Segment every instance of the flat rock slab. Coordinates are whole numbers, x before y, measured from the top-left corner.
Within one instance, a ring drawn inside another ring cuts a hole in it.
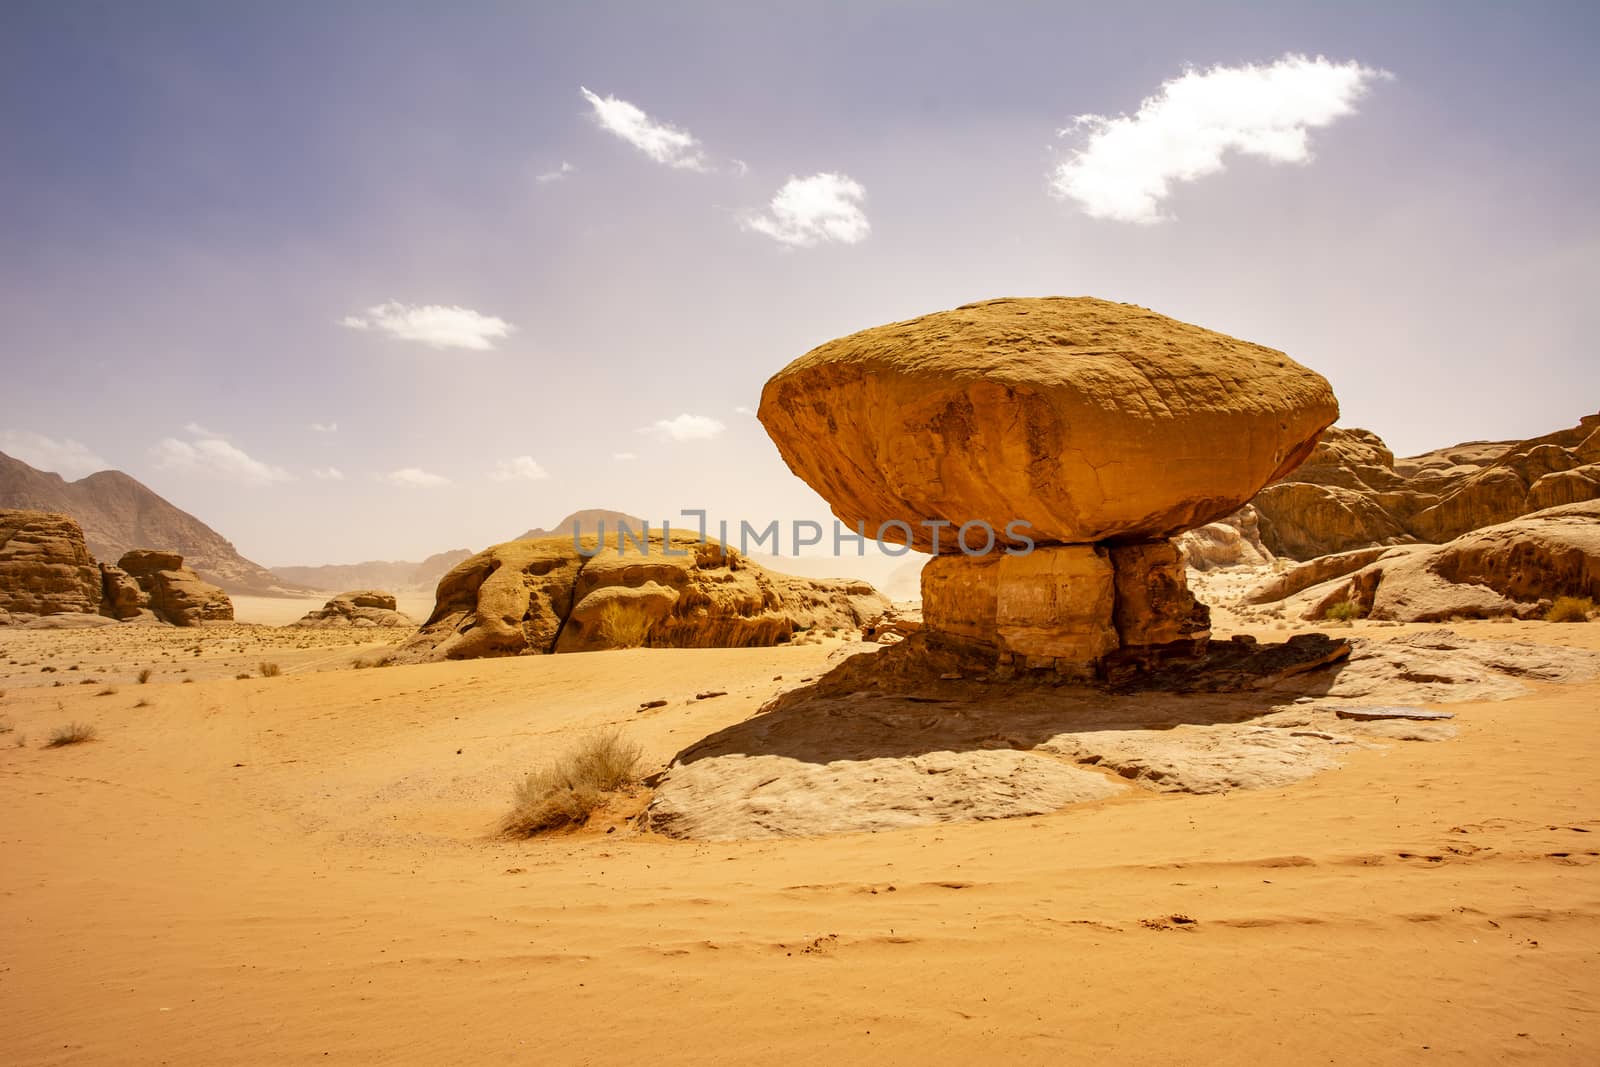
[[[1339,718],[1366,721],[1397,719],[1414,720],[1445,720],[1455,718],[1454,713],[1430,710],[1419,707],[1405,706],[1368,706],[1360,707],[1338,706],[1327,710],[1333,710]]]

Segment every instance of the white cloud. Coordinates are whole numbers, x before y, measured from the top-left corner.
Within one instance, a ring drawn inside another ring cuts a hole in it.
[[[709,169],[698,140],[686,131],[654,120],[644,111],[631,103],[611,96],[602,97],[580,86],[582,93],[593,108],[593,116],[600,126],[631,144],[655,161],[679,169],[702,171]]]
[[[291,480],[292,476],[284,469],[255,459],[231,443],[218,437],[210,436],[187,441],[169,437],[161,440],[152,449],[158,468],[246,484],[266,484]]]
[[[1203,70],[1190,69],[1168,81],[1131,116],[1081,115],[1064,134],[1086,132],[1085,143],[1055,169],[1050,188],[1055,197],[1075,201],[1090,217],[1145,224],[1162,221],[1161,202],[1170,195],[1172,183],[1191,181],[1225,170],[1224,155],[1231,151],[1284,163],[1310,162],[1309,132],[1351,113],[1372,82],[1392,75],[1354,62],[1334,63],[1325,58],[1290,54],[1269,65],[1217,66]]]
[[[490,479],[498,481],[523,480],[541,480],[549,477],[548,472],[530,456],[525,455],[506,460],[502,460],[497,463],[495,470],[487,474]]]
[[[747,406],[741,405],[734,408],[735,413],[741,415],[751,417],[756,416],[756,411]]]
[[[342,481],[345,477],[341,470],[335,467],[314,468],[311,472],[312,477],[319,480]]]
[[[82,443],[70,438],[57,439],[26,430],[7,430],[0,433],[0,450],[40,470],[57,473],[69,479],[73,479],[108,468],[109,464]]]
[[[192,436],[208,438],[216,438],[221,439],[226,438],[226,434],[211,430],[195,422],[192,421],[187,423],[183,427],[184,431]]]
[[[735,177],[745,177],[749,172],[750,168],[748,163],[741,159],[732,159]]]
[[[631,452],[626,451],[614,453],[613,457],[614,461],[624,462],[636,460],[638,454]]]
[[[870,225],[861,205],[866,193],[862,186],[845,175],[834,173],[820,173],[807,178],[791,177],[771,200],[769,214],[744,217],[743,227],[769,236],[787,245],[808,247],[827,240],[854,245],[868,236]]]
[[[711,439],[721,434],[725,428],[723,423],[711,417],[684,413],[670,419],[658,420],[649,426],[641,428],[641,432],[652,432],[675,441]]]
[[[398,487],[415,488],[431,488],[449,484],[449,478],[413,467],[399,469],[380,476],[381,480]]]
[[[319,433],[335,433],[338,429],[338,424],[334,422],[323,423],[319,422],[313,422],[307,425],[313,431]]]
[[[434,305],[414,306],[391,302],[369,308],[365,316],[345,316],[340,325],[361,330],[377,328],[403,340],[417,341],[438,349],[454,347],[475,350],[491,350],[494,341],[509,336],[516,328],[499,317],[484,315],[467,307]]]
[[[540,184],[546,184],[564,179],[576,172],[577,168],[569,162],[563,161],[557,169],[536,175],[534,180]]]

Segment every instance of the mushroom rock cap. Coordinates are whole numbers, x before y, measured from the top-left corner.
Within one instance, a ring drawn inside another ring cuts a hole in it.
[[[1087,297],[997,298],[855,333],[816,348],[777,373],[763,389],[758,416],[789,467],[823,497],[842,521],[922,551],[933,551],[933,533],[923,521],[983,522],[996,532],[998,546],[1023,544],[1004,530],[1013,521],[1027,522],[1018,532],[1038,543],[1131,542],[1169,537],[1229,514],[1303,461],[1339,411],[1328,381],[1281,352],[1168,318],[1140,307]],[[939,552],[959,551],[951,528],[940,535]],[[985,535],[974,529],[967,543],[979,550]]]

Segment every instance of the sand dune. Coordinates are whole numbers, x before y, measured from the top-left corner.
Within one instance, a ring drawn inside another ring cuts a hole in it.
[[[1600,1054],[1592,997],[1600,930],[1600,807],[1592,786],[1599,684],[1539,685],[1517,700],[1456,704],[1455,739],[1348,752],[1339,767],[1285,788],[1195,796],[1132,791],[1039,817],[801,839],[691,843],[638,832],[617,813],[578,833],[515,843],[492,836],[513,779],[586,728],[620,725],[658,766],[689,742],[747,719],[773,694],[823,672],[845,647],[835,642],[757,650],[646,650],[351,670],[344,665],[369,650],[328,634],[221,627],[196,657],[192,632],[4,634],[1,755],[6,921],[0,1027],[9,1062],[428,1062],[696,1062],[822,1055],[849,1062],[974,1062],[1002,1047],[1023,1063],[1114,1053],[1133,1062],[1476,1061],[1583,1062]],[[1600,647],[1600,626],[1462,625],[1469,635]],[[50,729],[74,718],[98,725],[98,741],[55,750],[40,747]],[[235,668],[270,654],[284,664],[283,677],[234,679]],[[147,686],[132,679],[145,663],[159,671]]]

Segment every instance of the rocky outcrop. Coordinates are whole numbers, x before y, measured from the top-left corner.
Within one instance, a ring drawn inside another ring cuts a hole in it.
[[[376,590],[356,590],[342,593],[328,600],[322,608],[310,612],[291,625],[309,628],[398,628],[413,629],[417,626],[414,619],[397,610],[397,600],[393,594]]]
[[[77,522],[64,515],[32,510],[0,510],[0,609],[15,623],[26,623],[37,617],[61,613],[94,614],[101,608],[101,587],[99,571],[86,546],[84,534]]]
[[[656,529],[642,542],[609,540],[604,547],[592,536],[575,543],[571,536],[513,541],[487,549],[453,568],[439,583],[435,610],[398,655],[409,660],[461,659],[488,656],[588,651],[621,647],[741,647],[773,645],[790,641],[797,632],[816,629],[853,631],[888,608],[888,602],[866,583],[804,579],[767,571],[715,540],[701,541],[694,533],[674,532],[669,541]]]
[[[0,452],[0,507],[42,510],[71,516],[82,528],[89,553],[105,561],[142,546],[156,546],[183,555],[189,566],[208,580],[235,592],[274,595],[298,592],[269,571],[241,556],[229,541],[195,517],[178,508],[127,474],[112,470],[98,472],[70,483],[54,473],[42,471]]]
[[[1259,520],[1255,507],[1248,505],[1222,520],[1187,531],[1174,540],[1187,567],[1195,570],[1204,571],[1234,567],[1256,567],[1271,562],[1274,556],[1260,541]]]
[[[1506,616],[1525,618],[1541,616],[1556,596],[1600,598],[1600,499],[1547,509],[1507,522],[1464,534],[1443,545],[1413,545],[1357,551],[1307,562],[1257,589],[1246,599],[1255,604],[1282,603],[1288,615],[1309,619],[1322,619],[1333,605],[1350,602],[1360,614],[1371,618],[1415,622]]]
[[[1308,461],[1285,478],[1263,489],[1252,502],[1259,513],[1261,542],[1274,554],[1302,560],[1364,547],[1417,543],[1443,543],[1461,534],[1547,508],[1600,497],[1600,415],[1586,417],[1574,428],[1522,442],[1473,442],[1398,461],[1377,437],[1366,430],[1329,428]]]
[[[1338,414],[1328,382],[1281,353],[1130,306],[1091,298],[994,299],[857,333],[822,345],[780,371],[764,387],[758,415],[789,467],[823,496],[840,520],[924,551],[935,551],[929,522],[947,522],[938,551],[956,553],[955,530],[968,522],[987,522],[1005,546],[1023,544],[1005,528],[1016,520],[1038,544],[1161,540],[1231,513],[1309,456],[1319,434]]]
[[[998,299],[858,333],[815,349],[775,375],[764,388],[759,415],[789,466],[827,500],[840,520],[937,555],[922,570],[924,643],[984,654],[1005,669],[1046,670],[1077,681],[1203,654],[1209,635],[1209,612],[1189,594],[1182,550],[1168,538],[1237,511],[1261,486],[1298,466],[1338,412],[1326,380],[1277,352],[1133,307],[1089,298]],[[1246,537],[1232,538],[1242,556]]]
[[[184,564],[183,557],[176,553],[137,548],[123,555],[116,568],[107,572],[107,581],[116,581],[119,597],[127,596],[122,577],[130,578],[146,596],[138,610],[147,610],[160,620],[179,626],[196,626],[204,622],[233,620],[233,609],[230,599],[221,589],[205,581]]]

